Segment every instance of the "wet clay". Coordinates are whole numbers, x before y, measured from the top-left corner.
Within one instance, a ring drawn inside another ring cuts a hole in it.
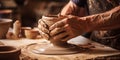
[[[55,46],[49,43],[50,44],[32,44],[26,47],[26,50],[30,52],[35,54],[39,54],[52,55],[61,55],[72,54],[81,52],[83,50],[79,50],[79,48],[75,46],[69,46],[69,48],[67,47],[68,48],[63,47]]]
[[[49,30],[50,25],[51,26],[55,23],[61,20],[62,19],[64,18],[60,17],[56,16],[58,15],[50,15],[46,16],[42,16],[42,17],[43,18],[38,21],[43,21],[46,26],[47,29]],[[51,38],[49,34],[51,32],[49,31],[47,33],[48,34],[47,37],[48,39],[53,45],[61,47],[69,47],[70,43],[69,45],[66,41],[63,41],[59,40],[55,41],[52,39]],[[40,26],[40,23],[39,24]]]

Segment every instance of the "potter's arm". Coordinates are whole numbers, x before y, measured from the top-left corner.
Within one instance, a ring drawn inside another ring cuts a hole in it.
[[[87,21],[85,22],[88,23],[88,29],[90,29],[90,31],[97,30],[108,30],[113,29],[120,28],[120,6],[117,7],[111,10],[104,13],[102,13],[98,14],[85,17],[82,18]],[[81,18],[80,17],[80,19],[81,19]],[[90,28],[90,26],[91,26],[91,27]]]

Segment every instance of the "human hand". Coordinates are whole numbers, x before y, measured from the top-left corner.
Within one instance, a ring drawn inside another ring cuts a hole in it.
[[[61,11],[60,14],[63,15],[71,15],[80,16],[81,17],[86,15],[87,14],[86,9],[87,8],[79,7],[75,4],[75,3],[70,0],[67,5],[66,3],[66,7],[65,5],[64,7]]]
[[[51,16],[47,15],[49,16],[41,16],[43,17],[39,20],[38,25],[39,31],[42,37],[48,40],[50,39],[50,34],[49,36],[50,30],[49,32],[49,27],[55,23],[56,22],[64,18],[65,17],[63,17],[60,15],[49,15]],[[60,16],[61,16],[61,17],[60,18]]]
[[[40,34],[43,38],[48,39],[49,39],[49,28],[45,22],[41,19],[40,19],[38,23],[38,26]]]
[[[65,18],[57,22],[50,27],[50,32],[51,40],[56,41],[62,41],[63,42],[64,41],[65,42],[72,38],[73,38],[82,34],[89,31],[87,23],[84,19],[85,18],[81,18],[76,16],[70,15],[68,15],[63,17]]]

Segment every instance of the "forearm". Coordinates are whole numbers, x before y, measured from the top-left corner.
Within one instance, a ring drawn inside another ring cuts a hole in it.
[[[120,6],[117,7],[111,10],[104,13],[97,14],[85,17],[82,18],[87,21],[85,22],[88,23],[88,28],[91,30],[109,30],[113,29],[120,28]]]

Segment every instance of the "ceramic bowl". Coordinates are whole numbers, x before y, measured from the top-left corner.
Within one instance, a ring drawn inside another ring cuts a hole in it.
[[[34,39],[37,38],[37,37],[39,33],[37,30],[32,29],[23,30],[25,31],[25,34],[26,38],[30,39]]]
[[[0,60],[20,60],[19,56],[21,52],[22,51],[18,48],[11,46],[0,45]]]

